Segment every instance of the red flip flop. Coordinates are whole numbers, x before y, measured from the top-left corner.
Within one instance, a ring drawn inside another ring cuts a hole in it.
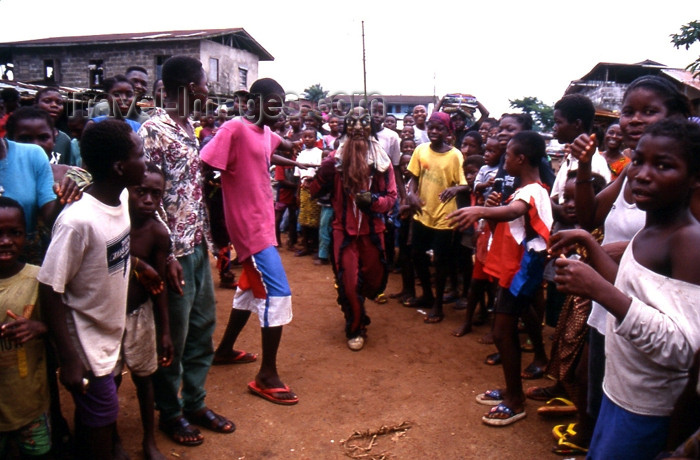
[[[248,353],[241,350],[234,356],[229,356],[221,358],[217,358],[215,354],[212,364],[216,365],[241,364],[250,363],[257,361],[257,355],[252,353]]]
[[[248,390],[252,393],[276,404],[285,405],[293,405],[298,403],[299,399],[296,394],[293,393],[290,388],[286,385],[280,388],[260,388],[254,380],[248,384]],[[286,394],[284,393],[293,395],[293,398],[289,399],[284,399],[279,397],[280,394]]]

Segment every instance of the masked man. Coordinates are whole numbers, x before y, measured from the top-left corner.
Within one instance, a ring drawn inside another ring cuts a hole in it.
[[[364,307],[365,297],[373,298],[384,290],[387,279],[387,270],[383,246],[384,214],[391,210],[397,197],[396,185],[390,158],[381,147],[373,134],[370,114],[362,108],[355,108],[345,119],[345,131],[337,152],[324,160],[315,178],[309,185],[312,195],[330,192],[335,217],[332,224],[334,265],[338,289],[338,299],[346,320],[345,330],[349,348],[354,351],[362,350],[366,337],[366,327],[371,323]]]

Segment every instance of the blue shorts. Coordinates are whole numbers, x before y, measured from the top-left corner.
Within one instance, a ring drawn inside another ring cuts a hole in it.
[[[634,414],[615,404],[604,394],[587,458],[595,460],[620,460],[624,459],[637,460],[653,459],[665,449],[668,432],[670,417],[660,416],[649,416]]]
[[[238,287],[233,300],[233,308],[254,312],[258,315],[261,327],[273,327],[282,326],[289,323],[292,318],[292,311],[291,292],[278,251],[274,246],[271,246],[242,261],[243,272],[239,280]]]

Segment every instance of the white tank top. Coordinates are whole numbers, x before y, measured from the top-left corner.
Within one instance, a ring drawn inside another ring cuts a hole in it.
[[[624,191],[627,184],[627,179],[625,176],[621,190],[605,220],[604,225],[604,234],[603,245],[613,243],[625,241],[631,241],[635,234],[644,227],[646,216],[645,212],[637,208],[636,203],[627,203],[624,198]],[[601,334],[605,335],[607,318],[608,312],[599,304],[593,301],[591,312],[588,319],[588,324],[598,330]]]

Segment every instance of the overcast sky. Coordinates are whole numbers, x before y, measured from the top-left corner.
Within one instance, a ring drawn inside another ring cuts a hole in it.
[[[700,55],[700,42],[687,51],[674,48],[668,35],[678,32],[683,24],[700,19],[700,0],[669,0],[659,3],[623,0],[549,1],[482,0],[478,2],[433,0],[425,2],[408,1],[354,0],[342,2],[315,1],[299,2],[276,0],[249,1],[217,0],[190,2],[151,0],[128,0],[101,2],[78,0],[54,2],[30,0],[0,0],[0,42],[57,36],[187,29],[243,27],[275,57],[275,61],[260,63],[260,76],[276,78],[287,91],[299,93],[312,84],[319,83],[332,93],[361,92],[363,87],[361,21],[365,21],[365,33],[368,91],[385,94],[443,95],[448,92],[470,92],[482,101],[495,117],[509,110],[508,100],[532,95],[551,105],[562,96],[570,81],[580,78],[599,62],[634,63],[649,59],[674,67],[684,67]]]

